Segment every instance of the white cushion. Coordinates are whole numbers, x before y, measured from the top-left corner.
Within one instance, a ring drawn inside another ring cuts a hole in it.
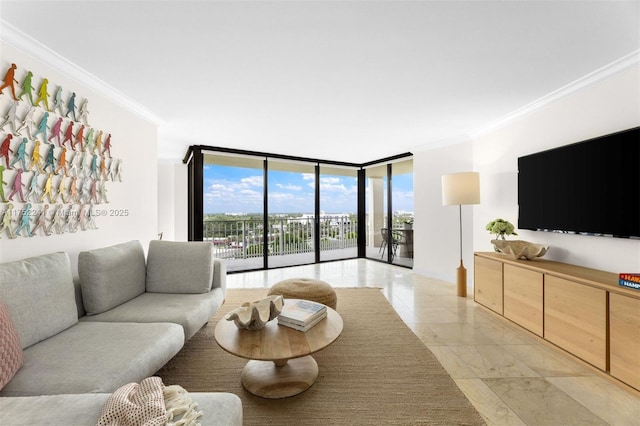
[[[23,347],[26,348],[52,336],[74,325],[78,320],[73,279],[68,254],[60,252],[29,258],[0,265],[0,299],[7,306]]]
[[[211,290],[214,272],[213,249],[212,244],[205,242],[179,242],[154,240],[150,242],[147,260],[146,281],[146,291],[158,293],[205,293]]]
[[[83,302],[87,315],[99,314],[128,301],[145,292],[145,263],[144,252],[139,241],[131,241],[109,247],[80,252],[78,259],[78,270]]]

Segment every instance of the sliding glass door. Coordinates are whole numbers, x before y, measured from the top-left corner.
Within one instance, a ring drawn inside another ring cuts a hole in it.
[[[391,235],[396,246],[396,255],[392,258],[392,263],[405,266],[413,266],[413,257],[414,235],[413,224],[414,220],[413,189],[413,163],[412,158],[408,160],[397,162],[391,164],[391,200],[392,212]]]
[[[268,158],[267,163],[268,189],[267,193],[269,249],[268,254],[268,267],[289,266],[314,263],[315,259],[314,245],[315,223],[315,164],[280,160]]]
[[[366,182],[366,221],[367,225],[366,252],[366,257],[408,267],[413,267],[413,178],[412,159],[379,164],[365,168]]]
[[[357,179],[358,169],[351,167],[341,167],[325,165],[321,165],[319,182],[320,202],[319,232],[320,256],[320,261],[353,258],[358,256],[358,190]]]
[[[264,159],[259,158],[206,154],[204,158],[203,175],[203,241],[210,241],[214,246],[215,256],[227,260],[227,270],[232,271],[239,270],[260,269],[264,267],[264,189]]]
[[[389,260],[388,242],[386,230],[388,227],[387,205],[388,197],[387,198],[388,188],[387,168],[384,164],[370,167],[365,170],[366,180],[366,220],[367,230],[366,257],[379,260]]]

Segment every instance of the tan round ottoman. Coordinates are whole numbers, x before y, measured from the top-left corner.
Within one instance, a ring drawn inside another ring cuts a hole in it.
[[[335,310],[337,305],[337,295],[331,285],[321,280],[304,278],[295,278],[281,281],[273,285],[268,291],[268,295],[281,295],[285,298],[305,299],[324,304]]]

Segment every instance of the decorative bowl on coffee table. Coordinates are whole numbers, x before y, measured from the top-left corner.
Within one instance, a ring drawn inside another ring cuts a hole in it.
[[[278,295],[273,295],[257,301],[244,303],[239,307],[226,314],[224,319],[228,321],[233,321],[238,328],[244,329],[255,330],[263,328],[268,322],[276,318],[283,308],[284,301],[282,296]]]

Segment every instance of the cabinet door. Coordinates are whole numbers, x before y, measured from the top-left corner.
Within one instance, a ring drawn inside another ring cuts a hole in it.
[[[474,300],[488,308],[502,315],[503,313],[503,290],[502,273],[503,263],[477,256],[475,256],[474,269]]]
[[[607,370],[607,346],[606,342],[607,326],[607,296],[606,291],[553,276],[545,275],[544,286],[544,338],[584,360],[603,370]]]
[[[611,293],[609,301],[610,336],[610,374],[624,382],[640,390],[640,299],[637,299],[625,296]]]
[[[508,264],[504,264],[504,316],[525,328],[542,337],[543,335],[543,273],[534,271]]]

